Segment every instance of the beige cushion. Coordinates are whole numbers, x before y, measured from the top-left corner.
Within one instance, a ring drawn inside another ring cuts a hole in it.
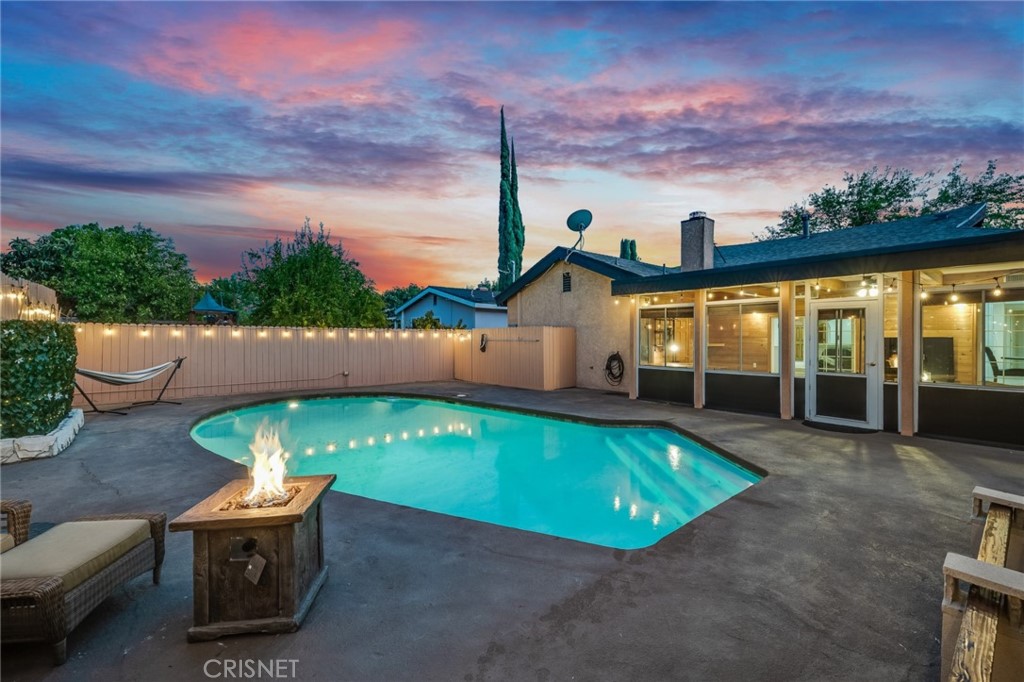
[[[14,547],[16,543],[13,536],[6,532],[0,531],[0,553],[5,552],[10,549]]]
[[[151,536],[149,521],[134,519],[128,520],[79,521],[61,524],[0,555],[0,578],[5,579],[54,576],[62,578],[65,591],[69,591],[101,571],[133,548]]]

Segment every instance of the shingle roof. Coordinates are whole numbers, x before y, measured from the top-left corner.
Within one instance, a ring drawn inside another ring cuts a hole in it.
[[[511,285],[497,294],[496,299],[499,305],[506,305],[509,299],[546,272],[559,261],[565,261],[567,256],[572,264],[582,267],[612,279],[630,277],[643,277],[662,274],[678,271],[678,268],[668,268],[639,261],[634,261],[606,255],[563,247],[556,247],[522,275]]]
[[[421,290],[418,294],[396,309],[394,313],[400,313],[428,295],[437,295],[473,308],[496,308],[504,305],[496,303],[494,292],[487,290],[464,288],[444,287],[431,285]]]
[[[464,300],[469,303],[479,303],[493,305],[495,304],[495,297],[493,291],[484,289],[457,288],[449,287],[431,286],[427,288],[439,291]]]
[[[715,255],[715,268],[838,254],[846,252],[921,244],[973,236],[992,234],[992,228],[980,228],[985,215],[985,203],[978,203],[953,210],[889,222],[878,223],[822,233],[815,233],[806,239],[801,236],[717,247]]]
[[[1024,260],[1024,229],[980,228],[985,214],[985,204],[974,204],[957,209],[924,216],[812,235],[808,238],[798,237],[721,247],[717,249],[715,267],[704,270],[643,277],[621,277],[612,282],[612,295],[634,294],[706,288],[864,273],[943,267],[951,265]]]

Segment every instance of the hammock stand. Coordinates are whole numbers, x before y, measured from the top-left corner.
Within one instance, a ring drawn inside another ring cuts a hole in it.
[[[155,378],[173,366],[173,370],[155,400],[142,401],[134,402],[124,410],[137,406],[150,405],[159,403],[174,404],[182,403],[162,399],[163,394],[177,371],[181,366],[186,357],[178,357],[176,359],[148,369],[122,373],[115,373],[76,368],[76,373],[105,384],[117,386],[141,383]],[[125,415],[128,413],[117,410],[104,410],[97,407],[76,380],[74,385],[92,408],[92,412]]]

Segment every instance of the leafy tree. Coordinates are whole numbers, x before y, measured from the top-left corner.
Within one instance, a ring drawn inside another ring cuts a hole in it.
[[[754,237],[760,240],[802,235],[802,216],[806,213],[809,218],[809,228],[812,233],[827,231],[953,209],[967,204],[985,202],[989,205],[985,224],[994,227],[1024,227],[1024,175],[996,174],[996,161],[990,160],[985,171],[972,179],[963,174],[961,162],[957,162],[936,188],[933,181],[936,173],[930,172],[917,176],[907,169],[892,169],[887,167],[881,172],[875,167],[856,175],[849,173],[844,174],[845,188],[827,186],[809,196],[804,202],[793,204],[782,211],[777,225],[765,227],[763,233]]]
[[[349,257],[340,243],[332,244],[322,222],[318,231],[313,231],[308,218],[290,241],[284,242],[279,238],[260,249],[247,251],[244,257],[242,276],[250,282],[257,302],[250,318],[253,324],[288,326],[385,327],[388,323],[384,311],[384,299],[373,289],[373,282],[359,270],[357,261]]]
[[[404,287],[394,287],[385,291],[382,295],[385,305],[385,314],[390,320],[395,318],[397,309],[419,294],[423,288],[416,284],[411,283]]]
[[[927,189],[927,182],[931,174],[917,177],[910,170],[886,168],[881,172],[875,167],[858,174],[844,173],[845,189],[827,185],[820,191],[811,194],[803,204],[794,204],[781,212],[779,224],[765,228],[765,234],[758,239],[774,239],[802,234],[802,214],[809,213],[809,226],[812,233],[893,220],[918,214]]]
[[[483,289],[491,291],[496,291],[497,283],[486,277],[476,285],[476,289]]]
[[[206,286],[206,290],[221,304],[236,311],[238,322],[242,324],[248,324],[251,318],[252,312],[258,303],[252,282],[239,273],[235,273],[227,277],[215,278]]]
[[[988,211],[986,215],[986,224],[995,227],[1024,228],[1024,174],[1013,175],[1006,173],[996,174],[996,160],[989,160],[985,171],[972,180],[961,172],[962,163],[958,161],[943,179],[934,196],[925,202],[922,213],[929,213],[947,210],[974,203],[988,202]]]
[[[9,253],[2,256],[2,269],[11,276],[25,278],[54,288],[61,308],[86,321],[142,323],[158,320],[184,320],[194,302],[198,286],[186,256],[176,251],[172,241],[139,224],[129,229],[122,226],[103,228],[98,223],[71,225],[40,237],[34,242],[23,239],[11,240]]]
[[[461,318],[452,326],[446,326],[442,324],[441,320],[434,315],[433,311],[429,310],[422,316],[412,320],[412,328],[417,329],[454,329],[459,330],[467,328],[464,322]]]

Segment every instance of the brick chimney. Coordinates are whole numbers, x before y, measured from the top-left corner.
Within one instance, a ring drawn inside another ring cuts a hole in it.
[[[681,222],[681,268],[683,272],[711,269],[714,264],[714,220],[707,217],[704,211],[695,211],[690,213],[689,219]]]

